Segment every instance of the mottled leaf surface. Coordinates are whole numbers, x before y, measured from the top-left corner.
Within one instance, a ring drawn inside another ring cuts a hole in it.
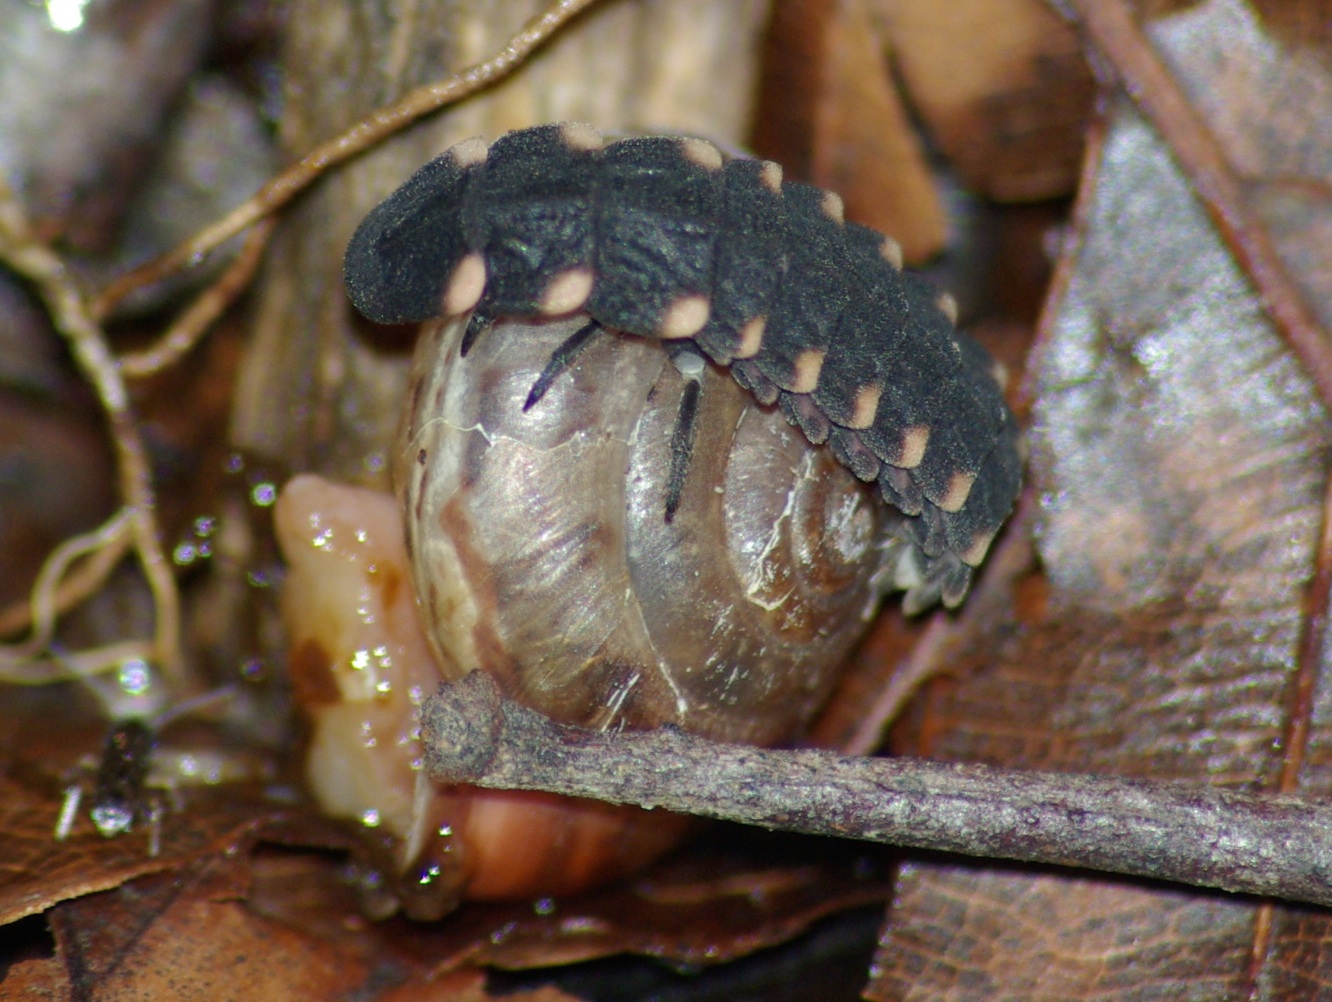
[[[1327,473],[1328,420],[1315,392],[1162,134],[1126,100],[1117,99],[1109,110],[1031,372],[1033,477],[1040,510],[1036,539],[1047,580],[1027,588],[1018,627],[981,672],[933,687],[903,738],[904,751],[1036,768],[1184,779],[1262,790],[1287,785],[1313,796],[1328,792],[1328,666],[1300,657],[1306,591],[1314,573]],[[1024,869],[919,861],[904,867],[882,939],[870,996],[878,999],[1021,998],[1303,999],[1332,996],[1325,953],[1332,927],[1320,912],[1130,881]],[[1225,149],[1269,235],[1302,287],[1317,294],[1327,287],[1327,242],[1309,236],[1327,227],[1327,122],[1332,120],[1325,62],[1295,39],[1275,37],[1240,3],[1208,3],[1154,22],[1149,35]]]

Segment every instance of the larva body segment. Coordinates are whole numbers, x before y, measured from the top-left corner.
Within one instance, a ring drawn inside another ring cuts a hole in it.
[[[589,269],[594,247],[593,195],[600,163],[595,151],[572,146],[557,129],[541,129],[507,134],[491,146],[485,164],[472,168],[470,184],[458,206],[467,245],[485,255],[489,280],[486,295],[488,307],[497,315],[533,316],[543,314],[542,294],[566,276]],[[446,280],[453,270],[447,268],[435,276],[437,283]],[[411,319],[423,319],[417,306]]]
[[[674,325],[672,315],[693,302],[706,308],[712,299],[714,244],[722,220],[723,194],[720,165],[715,170],[689,159],[683,140],[627,139],[607,147],[602,154],[598,182],[594,190],[593,290],[586,304],[587,311],[604,325],[629,332],[673,336],[696,334],[708,319],[704,311],[696,324]],[[660,281],[663,275],[671,275],[671,282]]]
[[[652,137],[604,144],[591,128],[565,123],[511,132],[489,147],[470,139],[424,167],[364,219],[346,251],[346,283],[355,307],[375,322],[398,323],[475,310],[477,318],[556,316],[583,310],[605,328],[695,345],[765,404],[779,403],[786,418],[864,480],[876,482],[882,498],[904,515],[900,533],[918,548],[896,573],[909,612],[940,599],[955,606],[1016,498],[1021,478],[1017,429],[984,349],[952,326],[952,302],[900,267],[900,250],[888,237],[842,220],[840,198],[808,185],[783,181],[777,164],[724,157],[697,138]]]

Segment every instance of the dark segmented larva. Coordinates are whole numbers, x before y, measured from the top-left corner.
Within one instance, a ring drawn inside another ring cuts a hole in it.
[[[903,269],[897,243],[866,227],[844,222],[838,195],[783,179],[775,162],[727,158],[705,140],[669,136],[606,142],[589,126],[567,123],[512,132],[492,143],[467,139],[422,168],[364,219],[348,247],[344,272],[352,301],[365,316],[383,324],[474,312],[472,337],[492,318],[556,316],[584,310],[601,326],[700,349],[765,404],[776,404],[813,444],[827,443],[837,458],[903,514],[902,532],[915,546],[895,574],[912,610],[937,600],[956,606],[1015,500],[1020,480],[1018,433],[986,351],[954,328],[953,301]]]

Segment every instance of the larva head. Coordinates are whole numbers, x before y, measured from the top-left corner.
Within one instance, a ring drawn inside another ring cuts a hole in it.
[[[461,209],[470,169],[477,162],[475,146],[461,144],[418,170],[411,178],[367,215],[349,242],[344,261],[344,280],[350,299],[358,311],[374,322],[387,324],[419,322],[443,313],[468,311],[481,296],[485,280],[484,261],[469,254],[461,224]]]

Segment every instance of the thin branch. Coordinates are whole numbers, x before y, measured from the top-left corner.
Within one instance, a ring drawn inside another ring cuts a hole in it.
[[[95,592],[131,547],[130,512],[123,507],[102,525],[87,533],[66,539],[49,554],[35,580],[29,599],[16,603],[0,612],[0,637],[8,637],[30,626],[30,635],[27,640],[11,645],[0,645],[0,667],[31,659],[47,648],[54,634],[56,621],[61,614]],[[87,557],[72,573],[69,568],[82,557]]]
[[[377,112],[318,147],[263,186],[254,196],[168,253],[121,277],[104,290],[92,306],[93,317],[103,318],[129,293],[180,271],[291,200],[330,167],[350,159],[423,116],[488,87],[513,71],[565,24],[599,0],[558,0],[528,22],[495,56],[436,83],[415,89],[394,105]]]
[[[275,226],[275,219],[270,218],[259,221],[248,235],[237,257],[222,275],[193,302],[158,341],[143,351],[123,354],[117,359],[121,372],[126,378],[140,378],[152,375],[174,364],[192,349],[212,324],[248,286],[258,266]]]
[[[183,668],[180,643],[179,597],[172,569],[158,538],[151,468],[127,392],[104,332],[91,316],[77,286],[58,255],[34,236],[18,200],[9,183],[0,177],[0,260],[31,282],[46,305],[55,326],[66,339],[75,362],[94,389],[105,412],[116,454],[120,498],[129,514],[134,545],[154,600],[155,617],[154,660],[169,682],[181,683]]]
[[[1305,368],[1325,407],[1332,411],[1332,346],[1302,289],[1295,283],[1270,238],[1266,224],[1251,207],[1242,184],[1221,145],[1161,59],[1123,0],[1055,0],[1054,6],[1080,25],[1089,44],[1097,51],[1166,142],[1248,278],[1253,282],[1265,311]]]
[[[1285,795],[1253,796],[1210,787],[1099,776],[1029,772],[913,759],[849,758],[822,751],[775,751],[715,743],[669,728],[651,732],[607,734],[557,724],[502,697],[493,678],[474,671],[457,684],[443,687],[422,708],[427,770],[438,780],[509,789],[535,789],[807,833],[856,838],[915,848],[1085,868],[1332,906],[1332,808]]]

